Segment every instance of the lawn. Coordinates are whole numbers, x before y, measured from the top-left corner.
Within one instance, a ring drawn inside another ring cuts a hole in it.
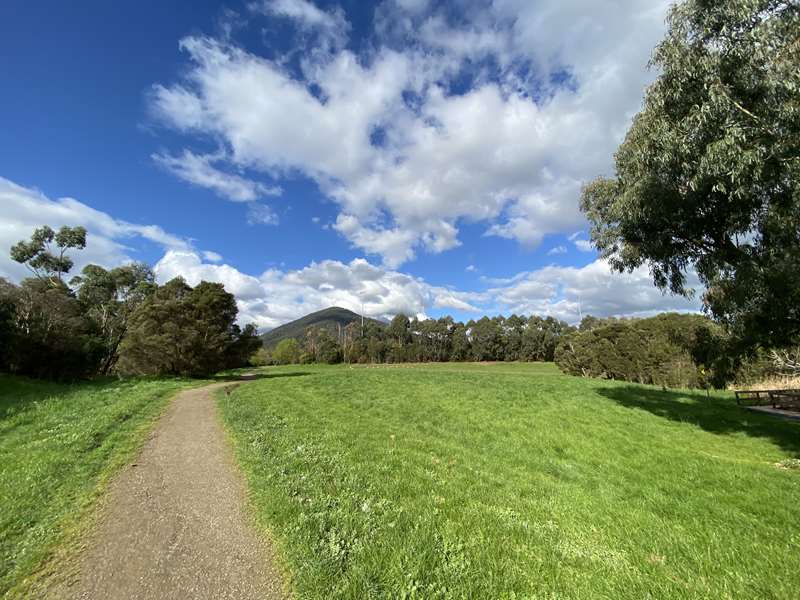
[[[248,479],[258,522],[274,539],[299,598],[796,598],[800,583],[800,469],[782,468],[779,463],[800,455],[800,425],[750,413],[736,407],[729,394],[664,391],[651,387],[562,376],[552,365],[533,364],[447,365],[360,368],[311,366],[266,368],[265,378],[239,387],[229,396],[219,395],[222,412]]]
[[[110,477],[138,448],[154,418],[160,414],[169,396],[188,383],[175,380],[83,383],[68,385],[35,381],[0,375],[0,597],[4,594],[24,596],[32,578],[41,569],[56,547],[64,544],[77,534],[91,507]]]

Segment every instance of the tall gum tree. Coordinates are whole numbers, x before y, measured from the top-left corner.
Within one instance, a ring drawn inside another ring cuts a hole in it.
[[[660,71],[615,158],[615,178],[599,178],[584,188],[580,205],[592,224],[591,237],[597,248],[616,270],[626,271],[648,264],[656,285],[675,294],[691,294],[686,285],[686,271],[694,268],[707,289],[702,299],[709,314],[728,327],[740,351],[762,346],[783,346],[797,341],[800,331],[800,27],[800,3],[796,0],[689,0],[673,7],[668,18],[668,34],[655,50],[651,64]]]

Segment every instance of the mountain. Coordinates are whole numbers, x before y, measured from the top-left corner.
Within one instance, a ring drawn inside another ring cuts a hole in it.
[[[326,309],[309,314],[294,321],[284,324],[261,335],[263,345],[268,348],[275,347],[282,339],[293,338],[303,341],[306,330],[311,327],[326,329],[336,338],[340,329],[352,322],[360,322],[362,317],[357,313],[341,307],[331,307]],[[385,322],[365,317],[363,321],[375,323],[382,327],[386,326]]]

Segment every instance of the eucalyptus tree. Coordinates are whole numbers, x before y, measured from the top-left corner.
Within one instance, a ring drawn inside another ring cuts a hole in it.
[[[63,226],[57,232],[48,226],[43,226],[36,229],[29,240],[20,241],[11,248],[10,256],[15,261],[25,265],[35,277],[49,282],[56,286],[63,281],[64,276],[69,273],[74,264],[67,251],[71,249],[83,249],[86,245],[86,229],[82,227],[73,227]]]
[[[615,269],[622,271],[648,265],[656,285],[677,294],[691,294],[686,275],[693,268],[707,289],[702,301],[713,317],[730,327],[740,349],[784,345],[800,334],[800,36],[800,4],[795,0],[687,0],[671,9],[666,38],[657,46],[651,63],[660,71],[615,158],[616,176],[591,182],[583,191],[582,207],[592,224],[591,239]]]

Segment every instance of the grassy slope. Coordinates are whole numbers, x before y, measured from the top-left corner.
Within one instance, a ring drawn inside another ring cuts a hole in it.
[[[648,387],[562,376],[550,365],[505,365],[501,364],[354,369],[343,367],[298,367],[266,370],[272,376],[242,387],[220,401],[248,478],[259,519],[272,533],[293,576],[297,596],[305,598],[720,598],[794,598],[800,581],[800,471],[777,469],[775,462],[800,454],[800,426],[739,410],[727,395],[708,399],[702,394],[667,392]]]
[[[187,383],[178,381],[144,381],[85,383],[71,386],[0,376],[0,521],[0,593],[24,594],[31,576],[42,566],[57,544],[76,531],[89,506],[111,474],[137,449],[152,421],[162,410],[168,397]]]

